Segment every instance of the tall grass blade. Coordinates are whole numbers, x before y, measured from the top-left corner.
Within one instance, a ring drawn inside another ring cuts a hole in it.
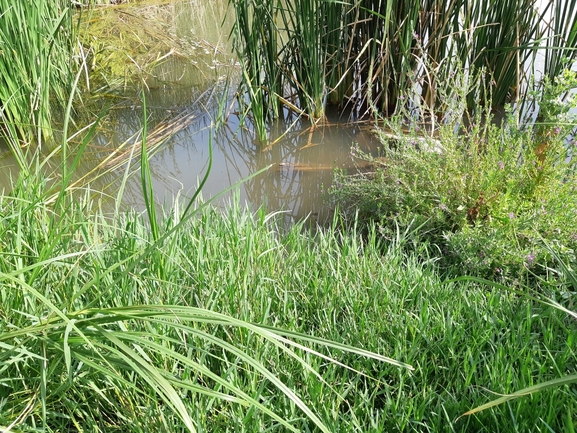
[[[549,389],[572,384],[577,383],[577,374],[575,375],[569,375],[536,385],[522,389],[513,393],[494,400],[486,404],[477,407],[464,413],[462,416],[466,416],[471,415],[507,402],[511,400],[526,396],[536,392],[540,392]]]

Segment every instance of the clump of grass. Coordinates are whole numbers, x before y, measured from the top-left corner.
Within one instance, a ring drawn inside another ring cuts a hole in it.
[[[508,402],[517,399],[529,396],[534,393],[543,392],[552,389],[556,389],[577,383],[577,374],[571,374],[571,371],[558,370],[559,377],[543,382],[539,382],[523,389],[517,390],[513,393],[504,395],[489,402],[471,409],[464,413],[462,416],[468,416]],[[577,279],[575,270],[562,261],[554,249],[549,246],[548,247],[557,264],[557,270],[564,278],[565,282],[562,294],[565,302],[569,301],[572,306],[574,304],[573,299],[577,285]],[[569,319],[577,319],[577,312],[573,311],[554,299],[544,297],[540,294],[532,296],[530,287],[524,287],[525,292],[520,295],[542,304],[556,309],[567,315]],[[575,423],[573,416],[572,409],[569,410],[563,420],[564,430],[573,431]],[[474,280],[485,284],[489,286],[498,288],[505,292],[511,291],[511,289],[486,280],[485,281],[468,277],[461,277],[461,280]],[[556,287],[555,292],[560,291]],[[575,359],[575,353],[572,358]]]
[[[434,264],[407,253],[394,244],[384,243],[375,229],[365,237],[332,229],[309,234],[300,224],[283,233],[275,227],[275,215],[250,214],[233,205],[225,214],[207,207],[156,246],[144,217],[132,213],[109,218],[89,205],[90,195],[55,209],[43,201],[43,186],[33,179],[20,179],[11,195],[1,197],[0,310],[0,424],[1,428],[59,430],[98,428],[109,431],[179,430],[192,426],[198,431],[312,430],[322,423],[328,432],[359,429],[370,432],[401,430],[455,431],[529,429],[538,424],[560,430],[575,401],[570,389],[544,393],[456,421],[457,416],[487,400],[486,388],[502,394],[557,377],[559,371],[573,371],[574,327],[555,309],[470,282],[443,283]],[[367,356],[366,350],[391,356],[415,367],[414,372]],[[161,232],[173,228],[182,212],[176,207],[157,221]],[[274,378],[296,393],[319,421],[302,411],[302,406]],[[365,351],[342,351],[354,345]],[[332,363],[322,356],[330,356],[339,363]]]
[[[229,404],[238,405],[241,412],[233,411],[237,416],[249,407],[257,425],[278,425],[295,432],[300,421],[328,433],[327,418],[298,395],[302,393],[267,364],[271,362],[283,363],[284,356],[296,371],[302,367],[311,380],[324,381],[304,356],[319,356],[326,362],[332,363],[330,355],[316,351],[322,347],[353,352],[402,367],[411,367],[378,354],[291,330],[284,331],[251,323],[260,321],[243,302],[243,308],[232,315],[216,313],[217,307],[195,290],[197,271],[188,268],[188,247],[202,240],[181,236],[191,226],[185,222],[189,207],[177,209],[162,221],[156,221],[146,164],[142,164],[143,188],[150,199],[147,209],[149,224],[136,215],[110,220],[92,208],[90,196],[72,198],[61,192],[54,204],[47,203],[46,190],[38,178],[22,176],[9,196],[2,197],[2,237],[0,270],[2,309],[0,369],[6,374],[0,385],[0,424],[4,429],[40,427],[44,429],[98,428],[111,429],[147,428],[137,422],[142,416],[170,421],[169,430],[184,428],[194,431],[225,422],[219,413]],[[291,416],[265,402],[273,397],[282,401],[275,388],[285,395]],[[219,249],[213,249],[214,258],[220,259]],[[236,288],[248,294],[249,288],[240,286]]]
[[[40,140],[52,137],[52,120],[54,110],[63,109],[68,99],[73,79],[72,56],[75,49],[75,36],[73,31],[72,16],[69,2],[64,0],[30,2],[26,1],[14,2],[3,0],[0,5],[0,123],[4,134],[10,134],[21,139],[27,145],[34,137]]]

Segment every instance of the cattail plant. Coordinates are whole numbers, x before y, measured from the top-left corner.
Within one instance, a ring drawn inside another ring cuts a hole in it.
[[[51,137],[51,121],[54,109],[64,107],[73,81],[73,75],[70,66],[74,40],[71,9],[68,1],[62,0],[53,1],[43,0],[33,2],[0,0],[0,121],[2,133],[18,136],[23,142],[28,143],[35,137],[39,139]]]
[[[240,93],[247,96],[260,137],[265,138],[265,123],[281,114],[282,105],[314,120],[322,118],[327,104],[351,108],[365,114],[390,116],[398,111],[399,103],[406,104],[403,94],[411,93],[422,99],[431,111],[441,114],[446,102],[436,92],[439,83],[463,67],[473,77],[481,81],[484,92],[480,103],[491,106],[499,106],[522,99],[531,89],[532,77],[540,49],[545,55],[542,74],[553,77],[576,58],[577,34],[577,6],[575,0],[549,0],[539,8],[536,0],[486,0],[479,2],[460,0],[411,0],[403,2],[375,1],[288,0],[280,1],[231,0],[237,19],[234,32],[237,50],[245,71]],[[473,113],[476,108],[471,95],[468,109]]]

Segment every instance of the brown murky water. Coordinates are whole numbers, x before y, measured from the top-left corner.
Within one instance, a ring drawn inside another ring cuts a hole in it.
[[[161,121],[168,122],[186,108],[195,114],[157,149],[149,160],[158,204],[170,205],[176,198],[191,197],[207,168],[210,145],[213,150],[212,169],[201,195],[206,200],[270,164],[269,170],[242,183],[237,190],[218,199],[220,205],[227,203],[233,194],[238,194],[241,203],[253,209],[263,205],[268,212],[284,210],[287,220],[296,220],[311,215],[315,218],[322,218],[331,212],[324,199],[324,191],[332,183],[334,167],[353,170],[361,163],[350,157],[350,146],[357,145],[366,152],[374,152],[379,144],[367,127],[349,125],[335,117],[322,126],[312,127],[306,119],[290,128],[286,122],[278,121],[270,126],[270,144],[265,145],[254,142],[249,123],[241,127],[230,101],[238,69],[231,55],[231,46],[228,37],[232,23],[226,13],[228,0],[209,1],[185,0],[176,2],[101,9],[91,17],[91,26],[103,19],[130,20],[132,26],[142,26],[149,31],[168,35],[176,45],[157,43],[158,53],[146,52],[150,59],[162,59],[144,78],[150,132]],[[136,86],[115,84],[114,91],[99,93],[100,107],[108,106],[108,112],[90,146],[77,177],[89,172],[111,151],[138,133],[142,125],[142,109]],[[125,171],[125,165],[113,170],[92,183],[92,189],[105,189],[110,198],[109,203],[114,201]],[[137,174],[130,178],[123,189],[122,208],[144,209],[139,178]],[[7,186],[13,161],[4,153],[0,162],[0,189]],[[213,126],[220,106],[229,112],[227,122],[217,129]],[[214,89],[213,97],[203,105],[198,102],[198,96],[207,90]],[[226,77],[232,77],[228,90],[223,84]],[[104,52],[106,43],[102,42]]]

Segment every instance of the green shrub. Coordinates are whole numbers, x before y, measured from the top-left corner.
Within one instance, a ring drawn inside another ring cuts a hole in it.
[[[383,142],[385,158],[374,159],[353,148],[355,156],[371,159],[377,168],[371,173],[349,177],[339,174],[330,194],[345,214],[359,213],[362,221],[378,221],[383,236],[391,238],[402,232],[411,234],[414,242],[426,242],[437,247],[438,255],[445,266],[459,265],[459,271],[479,276],[509,280],[513,280],[547,272],[550,256],[543,244],[544,239],[564,258],[572,257],[577,245],[577,197],[575,189],[575,162],[572,157],[575,145],[567,142],[566,138],[575,124],[568,112],[574,101],[561,98],[577,82],[570,72],[544,86],[541,114],[546,116],[535,126],[520,128],[511,110],[507,109],[505,118],[499,126],[490,114],[465,122],[459,113],[437,129],[435,136],[420,134],[414,124],[412,134],[403,134],[400,121],[379,132]]]

